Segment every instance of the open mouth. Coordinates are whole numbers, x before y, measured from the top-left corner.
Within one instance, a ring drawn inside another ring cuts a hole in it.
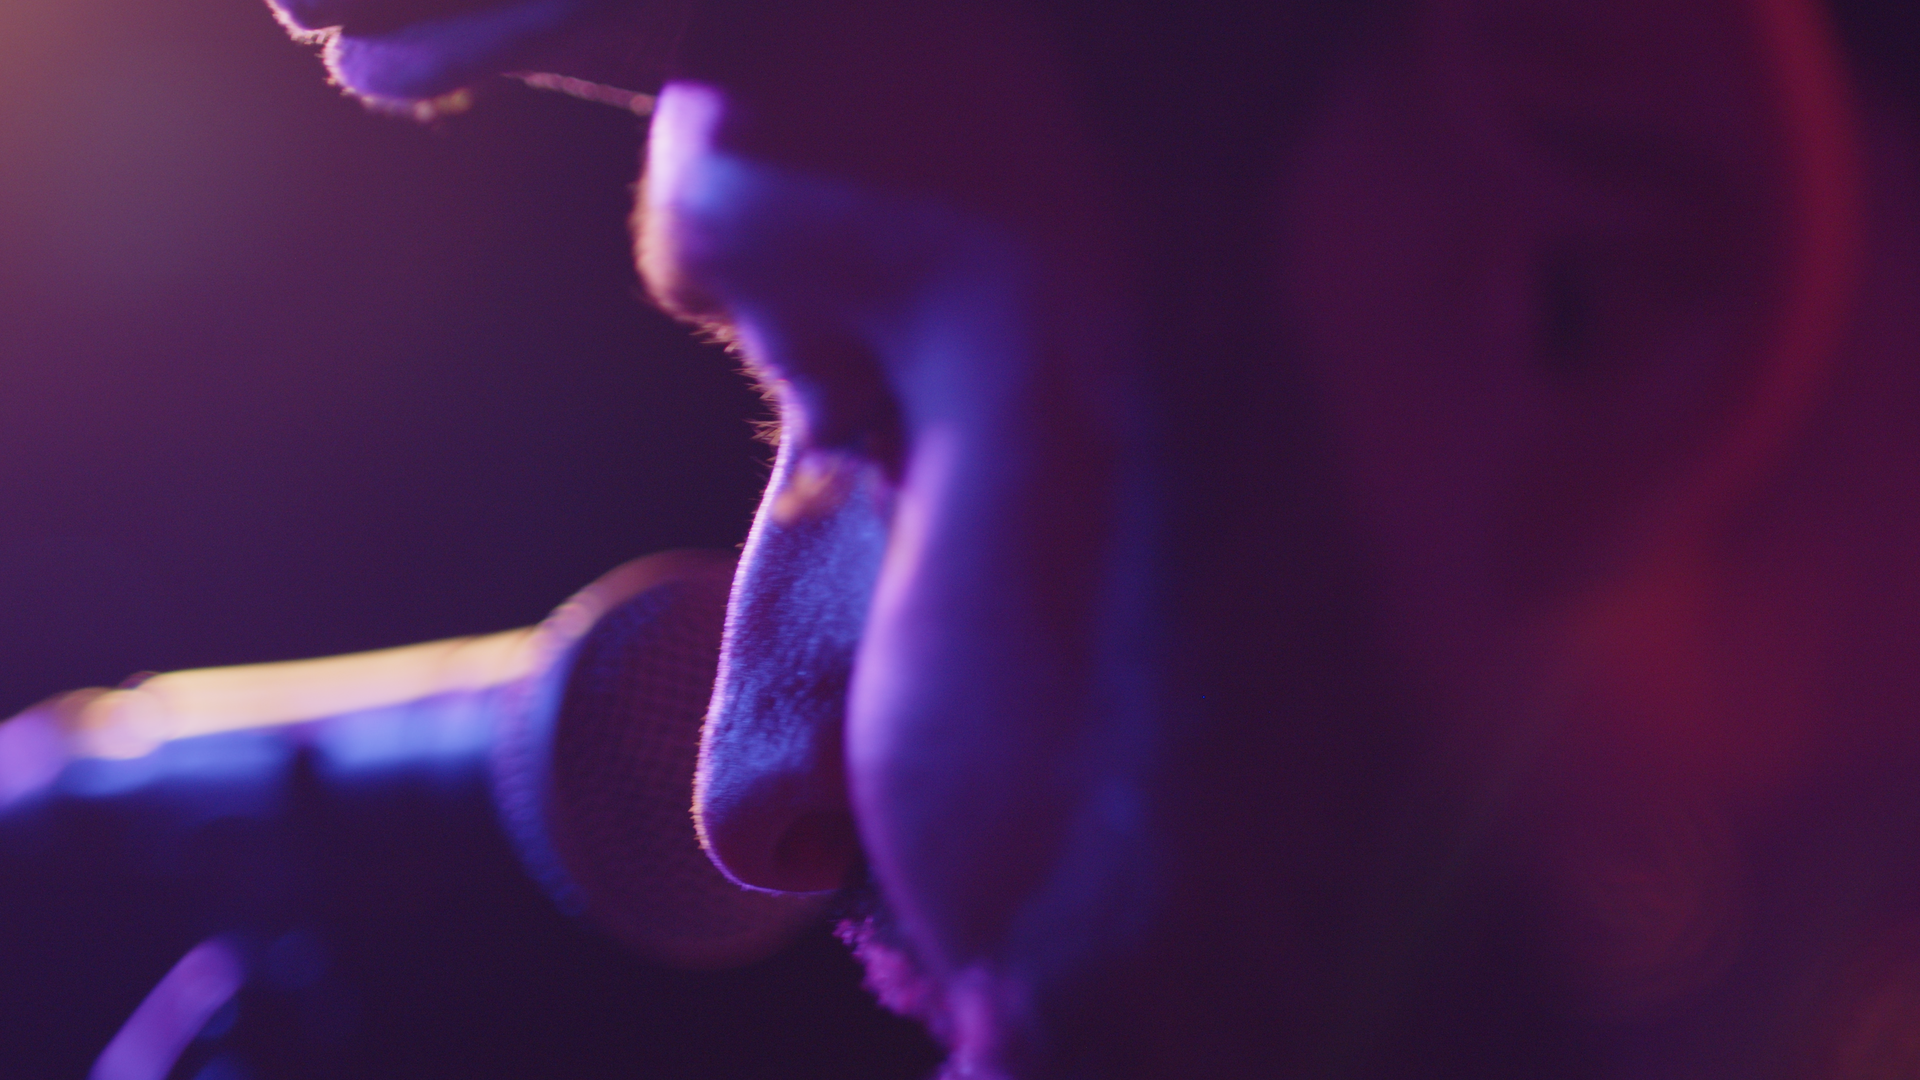
[[[298,36],[326,41],[325,60],[333,77],[352,93],[376,100],[423,101],[445,95],[482,78],[523,67],[588,18],[612,6],[604,0],[270,0],[282,21]]]

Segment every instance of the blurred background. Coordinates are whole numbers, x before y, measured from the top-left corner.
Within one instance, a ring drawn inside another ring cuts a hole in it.
[[[761,408],[725,357],[697,344],[640,300],[623,228],[643,129],[628,113],[506,83],[486,88],[470,111],[425,124],[370,113],[327,86],[313,50],[290,43],[259,0],[3,0],[0,35],[0,716],[64,689],[116,684],[134,672],[326,655],[527,625],[616,563],[666,547],[732,547],[742,539],[768,457],[750,429]],[[655,971],[557,913],[518,871],[472,765],[389,770],[344,787],[323,782],[296,754],[200,783],[157,783],[35,806],[0,819],[0,1078],[79,1077],[146,992],[187,949],[210,934],[232,934],[260,973],[174,1072],[181,1080],[296,1077],[913,1077],[934,1061],[918,1035],[868,1004],[851,963],[823,929],[760,967],[716,976]]]

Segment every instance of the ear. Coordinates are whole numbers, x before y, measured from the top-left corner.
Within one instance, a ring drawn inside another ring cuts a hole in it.
[[[1623,561],[1654,560],[1653,550],[1703,544],[1777,464],[1825,382],[1846,317],[1860,238],[1856,126],[1841,59],[1818,0],[1432,0],[1423,6],[1423,43],[1449,113],[1491,166],[1507,170],[1536,201],[1531,276],[1534,358],[1554,403],[1556,428],[1516,509],[1514,563],[1536,578],[1553,566],[1617,577]],[[1549,591],[1569,583],[1535,580]]]
[[[1542,848],[1574,926],[1605,926],[1577,966],[1593,977],[1589,1006],[1611,1016],[1660,1009],[1711,984],[1727,962],[1738,870],[1717,846],[1676,849],[1674,836],[1726,833],[1737,793],[1778,780],[1805,719],[1792,703],[1800,658],[1766,671],[1734,657],[1730,629],[1751,582],[1736,581],[1733,527],[1789,454],[1837,359],[1859,258],[1861,197],[1854,110],[1825,12],[1810,0],[1438,0],[1426,6],[1425,41],[1453,116],[1535,197],[1534,348],[1556,419],[1515,507],[1510,543],[1544,623],[1548,662],[1525,720],[1543,747],[1533,762],[1548,831]],[[1640,891],[1608,898],[1592,880],[1634,880]]]
[[[1536,361],[1549,385],[1555,419],[1513,504],[1512,563],[1531,574],[1537,609],[1551,615],[1559,701],[1546,711],[1594,713],[1605,739],[1665,761],[1687,760],[1720,771],[1757,743],[1764,718],[1727,716],[1728,680],[1761,673],[1728,672],[1713,641],[1729,607],[1732,525],[1781,466],[1836,363],[1857,271],[1862,227],[1857,122],[1841,57],[1817,0],[1432,0],[1425,39],[1454,114],[1539,197],[1532,278]]]

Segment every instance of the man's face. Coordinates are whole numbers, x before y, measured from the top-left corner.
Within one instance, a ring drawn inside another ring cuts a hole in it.
[[[1766,206],[1780,150],[1744,102],[1763,99],[1733,5],[1681,5],[1381,4],[1343,37],[1309,16],[1349,5],[1261,5],[1168,23],[1212,40],[1141,33],[1138,132],[1078,65],[1111,43],[1090,31],[1074,61],[1025,4],[749,3],[750,17],[713,0],[698,11],[654,120],[636,229],[641,272],[662,303],[729,339],[777,399],[783,432],[770,487],[741,561],[694,806],[710,854],[741,883],[809,893],[871,883],[877,915],[858,939],[883,997],[930,1022],[966,1068],[1031,1076],[1354,1074],[1517,1076],[1572,1046],[1568,1014],[1625,1015],[1683,997],[1724,970],[1738,875],[1721,806],[1736,789],[1757,806],[1801,723],[1808,660],[1779,644],[1806,619],[1789,575],[1725,576],[1700,538],[1731,495],[1661,503],[1727,419],[1771,290]],[[1709,584],[1741,634],[1712,643],[1703,631]],[[1708,673],[1742,687],[1735,722]]]
[[[783,428],[779,460],[736,585],[725,666],[707,731],[697,806],[709,849],[738,880],[767,889],[823,890],[841,887],[863,860],[927,979],[892,985],[951,1038],[978,1053],[1005,1019],[1005,987],[1101,940],[1138,913],[1142,780],[1150,697],[1141,660],[1145,488],[1130,373],[1127,250],[1115,239],[1118,199],[1068,115],[1064,86],[1023,24],[974,12],[923,13],[875,27],[846,55],[744,86],[716,79],[669,84],[654,117],[639,225],[640,263],[651,287],[669,306],[719,325],[778,398]],[[959,52],[951,67],[925,61],[932,40]]]
[[[925,1017],[965,1061],[1040,1073],[1097,1060],[1104,1075],[1204,1066],[1208,1031],[1223,1039],[1207,1069],[1247,1067],[1228,1044],[1252,1025],[1310,1028],[1359,1002],[1336,954],[1431,900],[1419,888],[1374,904],[1399,858],[1431,849],[1436,795],[1410,763],[1446,741],[1404,713],[1403,686],[1381,665],[1395,647],[1433,670],[1492,653],[1484,628],[1460,622],[1482,582],[1420,568],[1468,554],[1488,490],[1532,419],[1503,341],[1459,343],[1474,360],[1421,390],[1420,409],[1460,419],[1427,431],[1392,431],[1407,398],[1367,399],[1435,358],[1433,342],[1397,340],[1375,321],[1396,307],[1427,319],[1461,242],[1419,215],[1369,228],[1354,198],[1400,199],[1406,178],[1374,174],[1342,139],[1402,136],[1365,129],[1405,106],[1394,87],[1331,135],[1297,114],[1307,171],[1277,168],[1250,203],[1215,215],[1247,258],[1232,303],[1189,305],[1169,298],[1165,206],[1137,201],[1078,111],[1075,80],[1034,22],[994,5],[930,5],[910,13],[828,4],[809,24],[770,26],[664,89],[653,124],[638,229],[641,270],[665,305],[716,327],[775,390],[784,428],[772,482],[737,577],[722,673],[707,728],[695,810],[714,858],[743,884],[792,892],[836,889],[864,870],[887,911],[865,948],[884,997]],[[1404,643],[1370,614],[1368,555],[1401,570],[1432,636]],[[1167,405],[1186,373],[1152,352],[1192,340],[1259,351],[1193,377],[1209,400]],[[1347,506],[1333,491],[1354,476],[1391,487],[1403,451],[1422,459],[1423,501]],[[1315,268],[1288,264],[1283,243],[1329,262],[1353,294],[1328,297]],[[1385,542],[1356,552],[1351,514],[1377,512]],[[1387,460],[1341,460],[1385,436]],[[1474,444],[1471,431],[1513,432],[1506,445]],[[1384,265],[1352,267],[1352,244]],[[1363,231],[1334,235],[1339,214]]]

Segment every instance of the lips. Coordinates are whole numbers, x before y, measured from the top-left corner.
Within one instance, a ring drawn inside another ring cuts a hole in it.
[[[277,0],[270,0],[280,17],[297,36],[326,39],[325,61],[335,79],[353,93],[376,100],[421,101],[439,97],[486,77],[521,68],[616,5],[606,0]]]

